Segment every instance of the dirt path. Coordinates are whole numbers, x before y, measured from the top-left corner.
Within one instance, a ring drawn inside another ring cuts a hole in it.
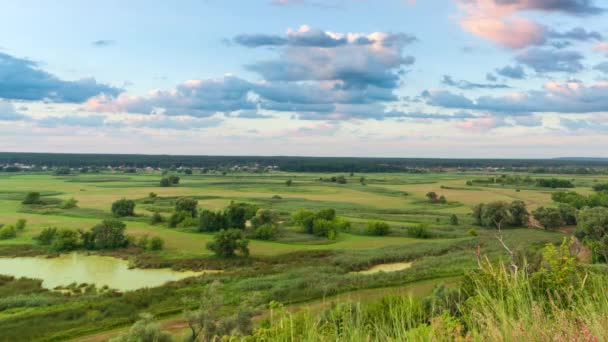
[[[304,309],[310,310],[314,312],[330,307],[333,303],[337,303],[349,301],[366,301],[371,300],[392,294],[419,296],[423,296],[429,294],[437,284],[443,283],[447,286],[451,286],[457,283],[458,278],[444,278],[418,282],[404,286],[359,290],[345,293],[319,300],[295,304],[287,306],[288,311],[295,312]],[[188,326],[182,314],[157,321],[162,330],[169,332],[175,335],[182,335]],[[129,326],[77,338],[71,341],[78,342],[101,342],[128,332]],[[268,313],[264,313],[253,320],[262,319]]]

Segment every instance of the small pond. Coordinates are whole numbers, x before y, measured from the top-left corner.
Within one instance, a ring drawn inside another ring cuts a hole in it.
[[[207,273],[218,272],[214,271],[195,272],[191,271],[182,272],[169,269],[129,269],[127,260],[112,257],[93,255],[88,255],[77,253],[70,253],[51,258],[43,257],[32,257],[0,258],[0,274],[18,277],[34,278],[43,280],[42,287],[49,289],[53,289],[58,286],[66,286],[72,283],[82,283],[93,284],[99,288],[105,285],[113,289],[124,291],[134,290],[146,287],[153,287],[160,286],[170,281],[175,281]]]

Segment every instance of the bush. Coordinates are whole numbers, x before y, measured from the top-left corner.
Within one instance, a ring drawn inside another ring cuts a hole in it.
[[[177,212],[183,211],[189,213],[191,217],[196,217],[197,215],[197,211],[198,201],[194,199],[185,197],[181,198],[180,198],[176,201],[175,210]]]
[[[164,241],[162,238],[155,236],[150,239],[147,246],[147,249],[153,251],[162,250],[164,247]]]
[[[121,221],[114,219],[104,220],[99,224],[95,226],[88,232],[82,233],[84,245],[85,249],[96,249],[94,250],[113,249],[127,247],[129,242],[125,234],[126,225]]]
[[[135,202],[132,200],[123,199],[113,202],[111,210],[114,215],[118,217],[134,216]]]
[[[39,192],[29,192],[26,196],[24,200],[23,199],[22,204],[30,205],[35,204],[40,204],[41,202],[40,198],[41,196]]]
[[[71,209],[77,207],[77,205],[78,201],[74,198],[70,198],[63,201],[62,202],[59,207],[62,209]]]
[[[432,237],[432,235],[428,230],[427,226],[423,224],[418,224],[420,225],[412,226],[407,228],[407,235],[414,238],[427,239]]]
[[[18,231],[23,231],[25,229],[27,222],[28,221],[24,219],[20,219],[16,222],[15,227]]]
[[[367,232],[369,235],[382,236],[387,235],[390,231],[390,227],[387,223],[378,221],[373,221],[368,223]]]
[[[238,229],[230,229],[226,230],[222,230],[215,234],[212,241],[207,244],[207,249],[211,250],[218,256],[224,258],[229,258],[235,256],[237,251],[244,256],[249,256],[249,251],[248,247],[249,241],[245,237],[243,231]]]
[[[473,236],[478,236],[478,232],[475,228],[471,228],[468,232],[468,235]]]
[[[285,182],[286,186],[291,186],[293,183],[294,182],[290,179]]]
[[[317,236],[322,237],[326,237],[333,240],[338,236],[338,232],[335,226],[335,222],[322,218],[316,218],[313,223],[312,233]]]
[[[171,180],[170,182],[169,178],[163,177],[160,182],[160,186],[163,187],[170,187],[171,185]]]
[[[0,229],[0,240],[10,239],[16,237],[16,230],[14,226],[12,225],[6,225],[1,228]]]
[[[191,222],[192,218],[191,214],[190,212],[182,211],[177,211],[179,212],[174,212],[169,218],[168,223],[168,227],[171,228],[175,228],[179,226],[182,222],[186,221]]]
[[[157,211],[155,211],[152,216],[150,220],[150,223],[153,225],[159,224],[165,221],[162,215]]]
[[[255,229],[255,233],[254,236],[256,239],[265,240],[274,240],[276,237],[278,231],[278,227],[276,225],[270,224],[263,224]]]
[[[215,212],[208,210],[203,210],[199,216],[199,231],[204,232],[214,232],[222,230],[227,228],[227,220],[223,212]]]
[[[79,248],[79,237],[78,232],[68,229],[61,229],[56,232],[51,244],[51,249],[58,252],[70,251],[75,250]]]
[[[563,225],[564,223],[560,210],[556,208],[549,208],[539,207],[532,212],[534,218],[546,229],[551,230]]]
[[[50,245],[53,241],[57,233],[58,229],[55,227],[48,227],[43,229],[37,237],[35,237],[39,244],[44,245]]]
[[[458,216],[457,216],[454,214],[453,213],[450,217],[450,223],[451,225],[455,225],[455,226],[459,225],[459,221]]]
[[[256,214],[252,219],[251,217],[251,223],[254,228],[257,228],[263,225],[267,224],[272,225],[276,224],[277,218],[278,220],[278,215],[276,211],[268,209],[259,209]]]

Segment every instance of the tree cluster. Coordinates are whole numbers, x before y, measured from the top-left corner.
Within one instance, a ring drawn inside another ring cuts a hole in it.
[[[531,212],[533,216],[545,229],[551,230],[559,227],[565,225],[572,225],[576,224],[576,209],[569,205],[565,204],[561,204],[556,208],[550,208],[540,207]]]
[[[330,239],[335,239],[340,231],[348,230],[350,227],[350,222],[337,217],[334,209],[325,209],[315,212],[310,210],[302,209],[292,215],[292,223],[297,226],[306,233],[321,237],[326,237]]]
[[[428,192],[426,195],[427,198],[430,203],[435,204],[443,204],[447,203],[447,200],[444,195],[439,196],[437,193],[433,192]]]
[[[472,215],[477,225],[490,228],[521,227],[527,225],[529,218],[529,213],[524,202],[522,201],[514,201],[510,203],[502,201],[494,201],[496,202],[482,203],[474,207]]]

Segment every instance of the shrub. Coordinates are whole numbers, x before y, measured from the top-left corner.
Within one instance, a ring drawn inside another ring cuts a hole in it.
[[[187,212],[192,216],[190,217],[196,217],[197,215],[197,211],[198,201],[194,199],[185,197],[181,198],[179,198],[176,202],[175,207],[175,211],[178,212],[182,211]]]
[[[95,226],[88,232],[82,234],[83,237],[84,247],[88,249],[95,249],[99,250],[108,249],[115,249],[125,247],[127,247],[129,241],[128,240],[125,234],[126,225],[121,221],[114,219],[104,220],[99,224]]]
[[[162,215],[157,211],[155,211],[151,217],[150,222],[153,225],[159,224],[165,221]]]
[[[471,228],[468,232],[469,235],[472,236],[478,236],[478,233],[476,229],[475,228]]]
[[[390,227],[387,223],[378,221],[372,221],[368,223],[367,232],[369,235],[382,236],[387,235],[390,231]]]
[[[40,204],[41,202],[40,197],[41,197],[39,192],[29,192],[26,196],[24,200],[23,199],[22,204],[30,205],[33,204]]]
[[[326,237],[332,240],[336,238],[338,233],[334,222],[323,218],[316,218],[313,223],[312,233],[317,236],[322,237]]]
[[[61,229],[56,232],[54,237],[50,246],[52,250],[59,252],[70,251],[78,249],[79,245],[79,237],[78,232],[68,229]]]
[[[450,224],[453,225],[457,225],[455,226],[459,225],[459,220],[457,215],[453,214],[450,217]]]
[[[35,237],[39,244],[44,245],[50,245],[54,239],[57,233],[58,229],[55,227],[48,227],[43,229],[37,237]]]
[[[227,220],[223,212],[215,212],[208,210],[203,210],[199,216],[199,231],[204,232],[214,232],[222,230],[227,228]]]
[[[277,218],[278,220],[278,215],[276,211],[268,209],[259,209],[256,214],[252,219],[251,217],[251,223],[254,228],[257,228],[263,225],[267,224],[272,225],[276,224]]]
[[[291,186],[293,183],[294,182],[290,179],[289,179],[285,182],[286,186]]]
[[[156,237],[152,237],[148,242],[147,249],[153,251],[162,250],[164,246],[164,241],[162,238],[155,236]]]
[[[25,219],[20,219],[16,222],[15,227],[18,231],[23,231],[25,229],[27,222],[27,220]]]
[[[62,209],[71,209],[77,207],[77,205],[78,201],[74,198],[70,198],[63,201],[62,202],[59,207]]]
[[[428,230],[427,226],[423,224],[420,224],[415,226],[411,226],[407,228],[407,235],[414,238],[427,239],[432,237],[432,235]]]
[[[263,224],[255,229],[255,233],[254,236],[256,239],[265,240],[274,240],[278,231],[278,227],[276,225],[272,224]]]
[[[1,228],[0,229],[0,240],[10,239],[16,237],[16,230],[14,226],[12,225],[6,225]]]
[[[209,242],[206,247],[220,257],[227,258],[235,256],[237,251],[244,256],[249,256],[249,251],[248,247],[249,241],[245,237],[243,231],[238,229],[230,229],[226,230],[222,230],[215,234],[212,241]]]
[[[171,185],[171,180],[170,182],[169,178],[163,177],[160,181],[160,186],[163,187],[170,187]]]
[[[187,221],[191,223],[192,217],[190,212],[182,211],[177,211],[179,212],[175,212],[169,217],[168,222],[168,226],[171,228],[175,228],[179,226],[180,224],[186,220],[189,220]]]
[[[534,218],[546,229],[551,230],[563,225],[564,221],[561,214],[559,209],[555,208],[551,208],[539,207],[532,212]]]
[[[118,217],[134,216],[135,202],[132,200],[123,199],[113,202],[111,210],[114,215]]]

